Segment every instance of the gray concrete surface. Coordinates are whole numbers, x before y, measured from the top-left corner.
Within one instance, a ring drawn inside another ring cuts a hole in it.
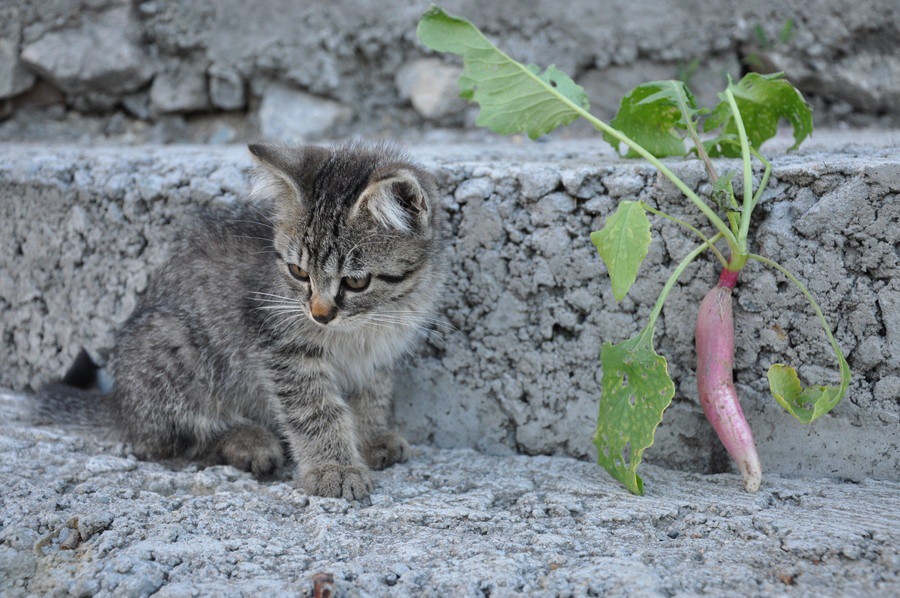
[[[139,462],[125,447],[58,429],[30,427],[20,420],[23,398],[3,392],[0,401],[0,596],[313,596],[317,574],[330,574],[333,584],[318,584],[339,596],[493,596],[722,596],[894,597],[900,593],[900,483],[866,480],[856,483],[769,475],[757,495],[746,494],[734,474],[703,475],[646,467],[648,496],[632,497],[591,464],[564,457],[488,456],[471,451],[415,447],[410,461],[377,474],[372,500],[363,504],[307,496],[293,487],[288,470],[263,483],[228,466],[199,469],[191,464]]]
[[[446,448],[468,447],[495,454],[561,454],[590,459],[599,393],[599,351],[602,341],[621,342],[640,328],[672,266],[694,243],[669,223],[654,224],[655,239],[637,285],[620,305],[613,300],[603,266],[588,238],[620,199],[637,197],[651,203],[664,202],[675,215],[684,215],[684,200],[648,166],[619,159],[603,148],[586,142],[528,143],[515,139],[476,144],[434,143],[411,148],[412,154],[438,174],[448,222],[451,279],[441,311],[446,319],[437,338],[401,368],[395,421],[412,442]],[[848,396],[830,415],[808,427],[793,421],[768,395],[765,371],[776,360],[796,365],[806,382],[834,382],[836,373],[827,343],[805,301],[773,273],[751,265],[743,277],[736,295],[737,348],[735,380],[756,435],[765,472],[812,477],[899,479],[900,395],[900,254],[900,154],[896,132],[821,133],[798,155],[778,155],[781,139],[773,144],[775,171],[751,239],[754,248],[788,267],[811,287],[828,317],[855,373]],[[113,328],[127,316],[181,221],[194,206],[238,200],[246,188],[247,154],[242,147],[80,147],[0,145],[0,332],[0,387],[27,390],[61,373],[80,348],[109,347]],[[729,471],[730,464],[698,408],[692,367],[695,306],[717,278],[713,261],[705,258],[690,268],[657,324],[656,349],[667,358],[678,390],[646,462],[697,472]],[[672,160],[670,166],[703,192],[700,165]]]
[[[456,62],[438,56],[449,68],[436,68],[427,61],[434,56],[416,41],[415,25],[431,0],[382,0],[375,11],[368,0],[299,3],[291,0],[192,2],[109,0],[0,0],[0,122],[0,141],[101,138],[137,142],[193,141],[218,143],[243,140],[264,131],[291,138],[311,138],[380,131],[406,135],[423,127],[472,127],[471,113],[452,101]],[[899,124],[900,114],[894,99],[900,90],[900,13],[894,0],[807,0],[802,2],[718,0],[617,0],[568,2],[563,11],[555,0],[538,0],[516,5],[465,0],[446,0],[440,5],[475,22],[508,53],[521,61],[561,67],[587,88],[598,116],[610,118],[624,93],[643,81],[676,78],[687,79],[703,103],[716,103],[728,72],[737,79],[745,69],[783,70],[816,104],[818,123]],[[315,128],[278,127],[284,113],[293,112],[297,93],[312,113],[326,113]],[[406,75],[417,72],[428,79],[417,84]],[[432,98],[435,89],[447,90],[449,98]]]

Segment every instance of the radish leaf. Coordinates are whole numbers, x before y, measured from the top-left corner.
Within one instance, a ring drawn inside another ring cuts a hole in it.
[[[765,257],[750,253],[749,257],[774,268],[786,276],[799,290],[810,303],[820,322],[839,364],[841,382],[838,387],[815,385],[805,389],[801,385],[796,370],[792,367],[781,364],[774,364],[770,367],[767,375],[772,395],[780,405],[802,423],[809,423],[832,410],[845,395],[851,378],[851,370],[836,340],[820,307],[806,287],[791,273],[781,265]]]
[[[798,420],[803,423],[810,423],[833,409],[842,398],[846,392],[850,377],[849,366],[841,355],[841,373],[842,381],[840,386],[826,386],[814,385],[803,389],[795,368],[781,364],[773,364],[768,371],[768,378],[772,395],[781,406]]]
[[[656,157],[679,156],[685,155],[684,135],[688,127],[685,117],[694,120],[699,113],[694,97],[683,82],[670,80],[645,83],[635,88],[622,98],[618,112],[610,124],[646,149]],[[619,140],[606,132],[603,138],[619,151]],[[640,156],[634,150],[629,148],[626,157],[635,158]]]
[[[776,135],[779,120],[783,118],[789,121],[793,128],[794,145],[789,150],[797,149],[804,139],[812,133],[813,127],[811,109],[801,94],[784,78],[783,73],[764,75],[749,72],[736,84],[729,80],[729,87],[732,91],[747,133],[749,145],[758,151],[763,142]],[[723,99],[704,123],[704,131],[709,132],[721,128],[719,137],[705,143],[711,156],[741,157],[741,149],[734,141],[737,135],[737,127],[729,103]]]
[[[583,88],[575,83],[568,75],[551,65],[542,74],[537,66],[520,64],[499,50],[468,20],[450,15],[433,5],[421,18],[417,31],[420,40],[431,49],[463,56],[464,70],[458,81],[462,98],[479,103],[481,109],[475,123],[502,134],[525,133],[533,140],[588,113],[589,103]]]
[[[653,328],[645,328],[638,336],[614,345],[606,341],[601,350],[602,378],[597,430],[593,441],[598,451],[598,463],[612,476],[634,494],[643,495],[643,482],[636,472],[645,450],[653,444],[655,430],[661,421],[663,413],[674,397],[674,385],[668,373],[666,359],[655,352],[652,345]]]
[[[603,228],[591,234],[591,240],[607,267],[616,301],[622,300],[635,280],[642,261],[646,257],[651,240],[649,220],[641,203],[632,201],[621,201],[613,214],[608,217]]]

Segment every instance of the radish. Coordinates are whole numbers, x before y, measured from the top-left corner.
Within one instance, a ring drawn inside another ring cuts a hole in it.
[[[697,107],[696,99],[683,81],[655,81],[637,86],[623,98],[615,118],[609,124],[592,115],[585,90],[558,68],[521,64],[499,50],[470,22],[433,6],[424,13],[417,28],[419,39],[433,50],[461,55],[465,67],[458,81],[462,97],[481,106],[475,123],[503,134],[523,133],[534,139],[583,117],[618,151],[627,146],[626,156],[646,159],[704,215],[714,232],[706,234],[692,225],[642,201],[623,200],[591,238],[608,270],[615,300],[620,302],[632,287],[652,239],[648,212],[676,223],[702,239],[702,243],[682,259],[667,280],[644,327],[636,336],[616,344],[605,342],[601,349],[601,394],[595,438],[598,463],[633,493],[643,494],[643,482],[636,472],[645,450],[653,444],[655,431],[676,392],[666,360],[653,349],[654,327],[667,297],[692,261],[709,249],[724,267],[718,285],[707,294],[700,307],[696,331],[700,400],[704,412],[742,473],[746,490],[753,493],[760,486],[761,470],[752,435],[737,398],[732,379],[734,339],[731,292],[746,261],[753,260],[780,271],[806,297],[821,322],[840,366],[840,386],[802,386],[793,367],[772,364],[767,375],[774,400],[805,424],[829,412],[845,395],[850,381],[850,369],[818,305],[803,284],[778,263],[749,251],[748,234],[752,215],[767,188],[772,166],[759,152],[762,143],[774,136],[782,119],[791,123],[795,150],[812,131],[812,111],[801,94],[781,74],[748,73],[737,84],[730,78],[717,106],[710,109]],[[711,202],[701,197],[679,177],[659,158],[692,154],[703,160],[712,189]],[[743,198],[739,204],[732,185],[733,173],[719,176],[712,158],[741,158]],[[759,182],[754,186],[754,158],[764,167]],[[715,245],[721,240],[727,245],[728,257]]]
[[[732,309],[732,291],[738,273],[725,269],[720,277],[719,283],[707,293],[700,305],[697,319],[695,336],[697,357],[697,382],[700,401],[705,414],[728,453],[738,465],[747,492],[757,492],[761,481],[761,468],[751,429],[744,416],[733,382],[734,331]]]

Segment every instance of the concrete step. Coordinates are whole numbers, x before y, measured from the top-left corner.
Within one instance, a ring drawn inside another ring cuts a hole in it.
[[[645,164],[621,159],[593,142],[573,139],[538,144],[518,139],[460,143],[436,135],[431,143],[410,148],[410,153],[438,175],[448,225],[450,278],[441,312],[453,329],[402,366],[394,419],[412,441],[443,447],[470,447],[489,452],[590,456],[599,395],[599,351],[603,341],[620,342],[640,329],[671,269],[694,244],[672,223],[656,220],[654,242],[637,284],[619,305],[614,301],[603,266],[588,238],[621,199],[640,198],[700,225],[677,190]],[[838,379],[829,347],[807,302],[775,272],[751,264],[741,278],[735,301],[737,348],[735,374],[745,411],[755,431],[764,471],[792,475],[900,480],[900,200],[900,145],[897,132],[837,132],[819,132],[800,154],[783,155],[786,140],[774,141],[774,173],[750,239],[753,249],[785,265],[810,287],[826,314],[855,374],[848,397],[828,416],[808,427],[795,422],[768,395],[765,372],[774,361],[795,365],[806,383],[833,383]],[[109,347],[112,330],[128,316],[177,228],[195,206],[240,200],[246,190],[250,161],[245,148],[181,146],[89,147],[0,144],[0,300],[2,332],[0,385],[21,392],[62,373],[81,347]],[[655,338],[657,351],[666,357],[678,391],[645,461],[686,470],[714,473],[730,466],[704,419],[696,397],[692,336],[697,303],[718,277],[713,259],[701,258],[686,274],[664,309]],[[697,190],[709,190],[699,163],[672,160],[669,165]],[[718,170],[737,169],[739,164],[722,162]]]
[[[22,421],[23,401],[0,391],[0,522],[0,593],[5,597],[57,595],[104,596],[313,596],[316,574],[332,574],[335,596],[710,596],[895,597],[900,589],[899,533],[900,483],[878,479],[856,483],[769,475],[757,495],[744,492],[736,474],[701,475],[645,466],[646,496],[631,496],[595,465],[563,457],[488,456],[469,450],[414,447],[410,460],[375,474],[375,489],[367,503],[307,496],[295,487],[289,471],[264,482],[228,466],[199,467],[181,462],[156,463],[136,460],[126,446]]]

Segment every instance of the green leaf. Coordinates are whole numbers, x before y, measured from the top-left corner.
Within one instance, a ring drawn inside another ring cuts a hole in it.
[[[619,481],[633,494],[643,495],[643,482],[636,472],[645,450],[653,444],[655,431],[662,419],[663,413],[674,397],[674,385],[668,374],[666,359],[655,352],[652,345],[653,328],[646,328],[637,336],[615,345],[604,343],[601,350],[602,379],[598,422],[594,442],[598,451],[598,463],[613,477]]]
[[[776,134],[779,120],[785,119],[792,125],[795,144],[788,151],[797,149],[805,138],[811,134],[813,129],[811,109],[802,96],[784,77],[783,73],[764,75],[749,72],[736,84],[730,80],[729,87],[733,93],[745,127],[750,146],[758,151],[762,144]],[[721,128],[721,142],[711,144],[708,150],[711,156],[741,157],[740,147],[725,140],[737,135],[737,128],[728,102],[723,99],[704,122],[704,131],[709,132]]]
[[[649,220],[641,203],[632,201],[621,201],[614,213],[607,218],[603,229],[591,233],[591,240],[597,249],[608,270],[615,299],[621,301],[635,281],[641,264],[647,254],[651,239]]]
[[[550,65],[542,74],[537,66],[520,64],[499,50],[470,22],[462,18],[449,15],[436,6],[432,6],[423,14],[416,33],[423,44],[436,51],[453,53],[463,57],[464,71],[458,81],[461,97],[479,104],[481,109],[475,123],[502,134],[525,133],[533,140],[588,113],[589,104],[585,91],[563,72]]]
[[[845,395],[849,384],[851,373],[848,365],[842,354],[838,353],[842,383],[838,386],[829,386],[813,385],[807,388],[803,388],[796,371],[793,367],[782,364],[773,364],[769,369],[767,375],[772,395],[782,407],[802,423],[809,423],[831,411],[842,399]]]
[[[783,364],[773,364],[768,371],[768,377],[771,393],[778,403],[802,423],[809,423],[829,412],[840,402],[847,392],[851,377],[851,370],[829,326],[821,309],[806,287],[789,271],[780,264],[762,256],[750,253],[748,257],[777,269],[795,285],[809,302],[821,324],[838,362],[841,381],[839,387],[814,385],[808,388],[803,388],[795,369]]]
[[[684,116],[693,120],[700,112],[697,108],[695,99],[683,82],[670,80],[645,83],[635,88],[622,98],[618,112],[610,124],[646,149],[656,157],[681,156],[685,154],[684,133],[688,126]],[[619,141],[609,134],[604,134],[604,139],[619,151]],[[637,153],[630,149],[626,155],[630,158],[638,157]]]

